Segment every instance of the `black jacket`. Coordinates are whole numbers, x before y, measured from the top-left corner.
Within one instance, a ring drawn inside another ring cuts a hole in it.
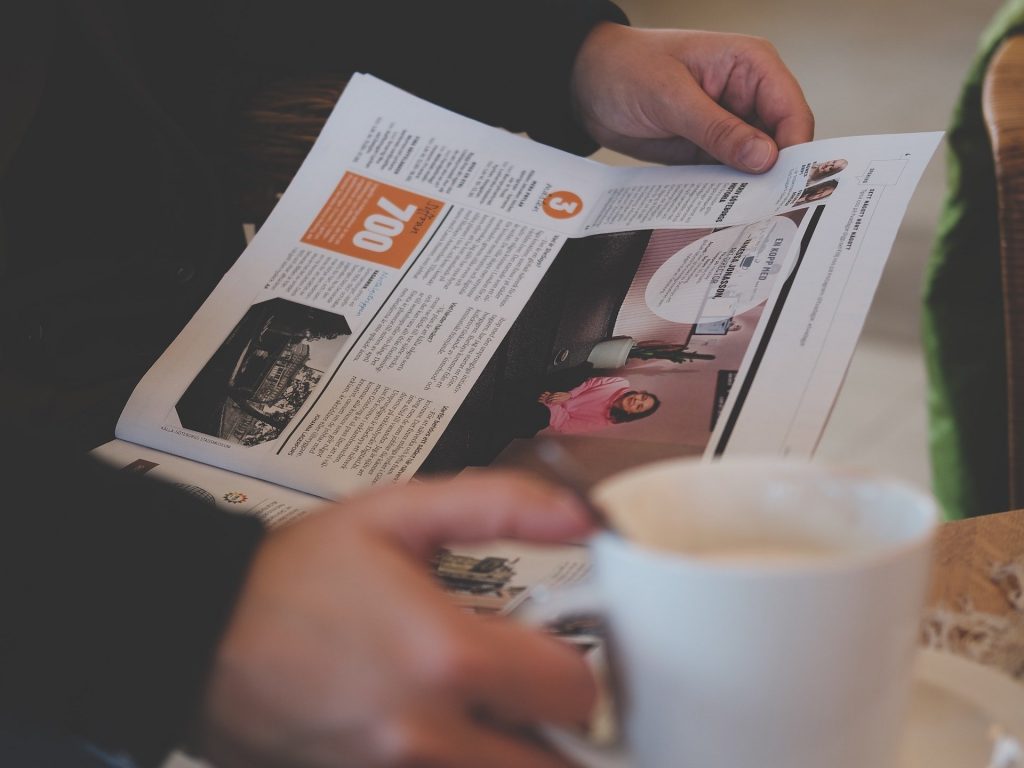
[[[188,320],[242,249],[227,164],[241,106],[267,82],[283,76],[367,71],[447,107],[579,153],[595,148],[573,121],[568,98],[571,63],[587,31],[600,20],[626,21],[608,0],[538,0],[497,4],[468,0],[424,4],[297,0],[293,2],[133,2],[113,0],[34,0],[3,11],[0,27],[0,384],[4,415],[0,547],[0,718],[23,720],[133,754],[141,763],[157,762],[181,737],[202,685],[211,654],[263,529],[256,521],[219,512],[176,490],[94,465],[81,451],[110,438],[118,414],[136,382]]]

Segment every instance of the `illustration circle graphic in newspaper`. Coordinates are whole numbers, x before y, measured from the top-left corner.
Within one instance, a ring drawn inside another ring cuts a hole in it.
[[[558,219],[567,219],[578,215],[583,208],[583,201],[577,194],[564,190],[558,190],[550,193],[543,201],[543,210],[548,216]]]
[[[797,226],[791,219],[780,215],[742,226],[724,228],[687,245],[662,264],[651,278],[645,292],[645,300],[653,313],[672,322],[694,324],[721,322],[755,307],[767,299],[780,276],[788,273],[796,240]]]

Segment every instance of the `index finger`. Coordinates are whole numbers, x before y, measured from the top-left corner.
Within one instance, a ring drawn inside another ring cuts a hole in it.
[[[543,542],[562,542],[585,535],[591,528],[588,515],[572,493],[521,473],[487,470],[451,480],[435,480],[395,487],[362,496],[358,511],[372,528],[382,531],[414,554],[423,556],[448,542],[480,542],[506,538]],[[354,506],[360,499],[350,501]]]
[[[813,140],[814,131],[814,115],[797,80],[777,55],[772,53],[763,64],[763,72],[757,88],[754,105],[758,116],[780,149]]]

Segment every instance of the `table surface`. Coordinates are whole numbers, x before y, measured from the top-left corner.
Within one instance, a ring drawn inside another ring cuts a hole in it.
[[[927,647],[964,656],[980,663],[997,668],[1024,682],[1024,509],[943,524],[938,531],[929,600],[921,622],[921,641]]]
[[[977,611],[1002,615],[1014,612],[1014,607],[1006,595],[1006,585],[999,586],[992,578],[993,568],[1024,557],[1024,509],[942,524],[938,532],[931,588],[928,602],[930,606],[963,607],[967,604]]]

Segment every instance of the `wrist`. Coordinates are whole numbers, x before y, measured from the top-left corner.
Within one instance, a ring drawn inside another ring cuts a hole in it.
[[[600,21],[592,27],[582,41],[574,60],[570,77],[570,106],[575,123],[595,142],[599,141],[588,127],[590,120],[591,107],[597,96],[594,90],[605,79],[601,74],[601,69],[608,59],[607,50],[615,44],[630,27],[611,21]]]

